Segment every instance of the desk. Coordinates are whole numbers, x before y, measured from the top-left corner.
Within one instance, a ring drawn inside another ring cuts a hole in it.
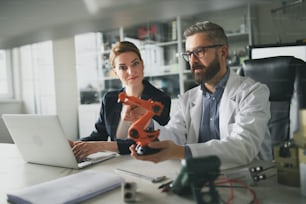
[[[115,168],[120,168],[140,172],[144,174],[157,176],[164,175],[170,178],[175,178],[180,169],[180,161],[168,161],[157,164],[149,162],[139,161],[132,158],[128,155],[115,158],[89,167],[82,170],[78,170],[26,163],[21,157],[18,150],[14,144],[0,144],[0,155],[1,163],[0,172],[0,203],[7,203],[6,198],[6,193],[12,191],[25,187],[40,183],[86,170],[90,169],[99,172],[114,172]],[[260,203],[269,204],[306,203],[306,197],[301,196],[300,189],[277,184],[275,176],[267,180],[261,182],[252,188],[256,193]],[[137,183],[137,203],[144,203],[148,204],[152,203],[173,203],[177,204],[182,203],[186,204],[195,203],[192,199],[183,198],[174,194],[161,193],[158,187],[161,184],[154,184],[142,179],[122,173],[118,173],[127,181],[132,181]],[[115,203],[117,204],[124,203],[121,194],[121,189],[118,188],[89,200],[84,203],[88,204]],[[233,203],[247,203],[252,198],[245,189],[235,190],[235,199]],[[218,189],[224,201],[229,197],[229,189]]]

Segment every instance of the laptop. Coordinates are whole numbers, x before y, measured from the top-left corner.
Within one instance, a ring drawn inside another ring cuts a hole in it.
[[[90,155],[83,162],[78,162],[72,151],[67,138],[66,137],[57,115],[44,115],[22,114],[3,114],[2,117],[7,128],[13,140],[25,161],[31,163],[47,165],[77,169],[82,168],[116,157],[118,154],[114,152],[100,152]]]

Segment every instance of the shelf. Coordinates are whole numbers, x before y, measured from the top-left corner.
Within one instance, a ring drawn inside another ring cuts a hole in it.
[[[109,50],[103,51],[102,49],[101,53],[107,55],[109,55],[111,51]]]
[[[149,78],[154,77],[169,76],[173,75],[177,75],[180,73],[176,72],[165,72],[163,73],[158,73],[150,75],[145,75],[146,79],[148,76]],[[118,80],[118,78],[116,77],[104,77],[103,80]]]
[[[160,46],[163,46],[176,45],[178,44],[178,41],[171,41],[167,42],[158,42],[154,45]]]
[[[115,77],[104,77],[103,80],[117,80],[119,78]]]
[[[225,34],[227,35],[230,46],[231,47],[233,47],[233,45],[238,44],[245,44],[247,46],[249,42],[249,33],[228,33],[230,34]]]
[[[120,88],[122,86],[120,81],[113,72],[108,58],[112,47],[116,42],[126,40],[135,44],[140,50],[145,65],[144,76],[154,85],[163,90],[173,98],[184,93],[187,90],[195,86],[194,80],[191,72],[189,68],[189,64],[179,57],[179,53],[184,51],[184,45],[186,41],[183,36],[183,31],[191,25],[197,22],[207,20],[221,25],[226,32],[229,44],[229,56],[228,62],[232,62],[233,66],[229,66],[232,70],[237,70],[242,61],[247,58],[247,47],[252,40],[252,31],[250,13],[249,7],[240,7],[236,8],[214,12],[199,13],[191,16],[182,17],[178,16],[176,18],[168,19],[156,22],[149,22],[124,28],[122,27],[108,31],[103,31],[96,34],[97,38],[88,43],[84,41],[82,45],[83,50],[78,50],[85,53],[79,61],[82,66],[79,83],[84,86],[88,84],[90,79],[95,80],[94,85],[99,88],[99,93]],[[89,54],[88,51],[92,52],[97,47],[97,55]]]
[[[176,72],[169,72],[167,73],[168,72],[164,73],[150,75],[146,75],[145,77],[157,77],[164,76],[177,75],[180,73]]]
[[[225,35],[229,38],[240,37],[248,37],[249,35],[249,33],[245,32],[247,33],[228,33]]]

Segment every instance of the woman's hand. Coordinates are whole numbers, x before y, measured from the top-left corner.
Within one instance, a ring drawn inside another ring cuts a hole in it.
[[[77,159],[81,160],[85,159],[88,155],[101,151],[102,151],[103,147],[103,145],[97,142],[91,142],[85,141],[87,142],[81,141],[76,141],[73,146],[72,149],[72,150],[74,154]]]
[[[121,117],[123,120],[133,122],[137,120],[141,117],[146,113],[146,110],[143,108],[139,106],[125,105],[124,104],[122,109],[121,116]]]
[[[69,139],[68,140],[69,144],[72,149],[74,145],[74,141],[73,141]]]
[[[117,142],[99,141],[75,141],[73,145],[72,150],[76,158],[80,160],[84,160],[88,155],[98,152],[105,151],[109,151],[118,152]]]

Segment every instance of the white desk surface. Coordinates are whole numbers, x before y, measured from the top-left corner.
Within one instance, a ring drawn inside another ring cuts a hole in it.
[[[22,188],[54,179],[89,169],[96,171],[113,172],[117,168],[125,169],[149,175],[153,175],[157,176],[164,175],[171,179],[175,178],[180,169],[180,161],[168,161],[157,164],[149,162],[139,161],[134,159],[129,156],[121,156],[81,170],[77,170],[26,163],[22,158],[14,144],[0,144],[0,158],[1,162],[0,173],[0,203],[8,203],[6,200],[6,193]],[[277,184],[276,176],[260,182],[255,186],[251,187],[256,193],[259,203],[270,204],[286,204],[290,203],[299,204],[306,203],[306,198],[301,195],[299,188]],[[177,204],[182,203],[187,204],[196,202],[191,199],[185,198],[172,194],[163,193],[157,188],[161,183],[155,184],[149,182],[149,181],[122,173],[118,173],[127,181],[133,181],[137,183],[137,199],[136,203],[144,203],[148,204],[152,203],[173,203]],[[89,204],[114,203],[118,204],[124,203],[121,193],[121,187],[89,200],[83,203]],[[248,203],[252,198],[248,191],[244,189],[235,189],[233,203]],[[225,201],[229,198],[230,189],[218,188],[219,193]]]

